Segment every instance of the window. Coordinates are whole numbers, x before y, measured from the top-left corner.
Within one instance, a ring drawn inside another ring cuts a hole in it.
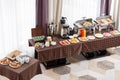
[[[84,17],[96,19],[96,17],[100,15],[100,0],[63,0],[62,12],[62,16],[68,17],[67,18],[68,22],[70,25],[74,25],[72,24],[77,20],[83,19],[81,18]]]
[[[31,28],[35,27],[35,0],[0,0],[0,59],[4,57],[9,53],[14,50],[17,49],[23,48],[24,46],[28,46],[28,39],[32,38],[31,37]]]

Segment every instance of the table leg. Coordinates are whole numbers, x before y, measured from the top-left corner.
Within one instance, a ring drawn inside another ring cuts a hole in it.
[[[70,64],[68,60],[66,58],[62,58],[62,59],[53,60],[51,61],[43,62],[43,64],[46,68],[47,69],[53,68],[65,65]]]

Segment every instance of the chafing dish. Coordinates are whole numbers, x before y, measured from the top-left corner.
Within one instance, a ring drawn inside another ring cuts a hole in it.
[[[115,23],[111,18],[111,16],[107,15],[105,16],[101,16],[96,18],[96,21],[101,28],[102,29],[106,29],[110,28],[115,29]]]

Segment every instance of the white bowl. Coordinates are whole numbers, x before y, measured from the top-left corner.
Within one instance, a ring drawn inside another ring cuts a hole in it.
[[[73,36],[69,36],[70,39],[75,37]]]
[[[56,43],[57,42],[53,41],[52,40],[51,45],[56,45]]]

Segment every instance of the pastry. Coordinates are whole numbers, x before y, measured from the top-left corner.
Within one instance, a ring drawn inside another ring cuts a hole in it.
[[[98,20],[97,22],[98,24],[102,24],[104,23],[100,20]]]
[[[105,24],[107,24],[109,22],[105,19],[100,20]]]
[[[34,46],[36,49],[40,47],[39,42],[38,42],[37,43],[36,42]]]
[[[8,65],[10,62],[11,61],[7,58],[3,58],[5,59],[0,60],[0,64],[4,65]]]
[[[92,26],[92,23],[88,21],[85,22],[81,25],[86,26]]]
[[[114,22],[109,18],[106,18],[106,20],[110,23]]]
[[[11,62],[10,62],[9,66],[13,68],[17,68],[21,66],[21,64],[19,62],[15,61]]]

